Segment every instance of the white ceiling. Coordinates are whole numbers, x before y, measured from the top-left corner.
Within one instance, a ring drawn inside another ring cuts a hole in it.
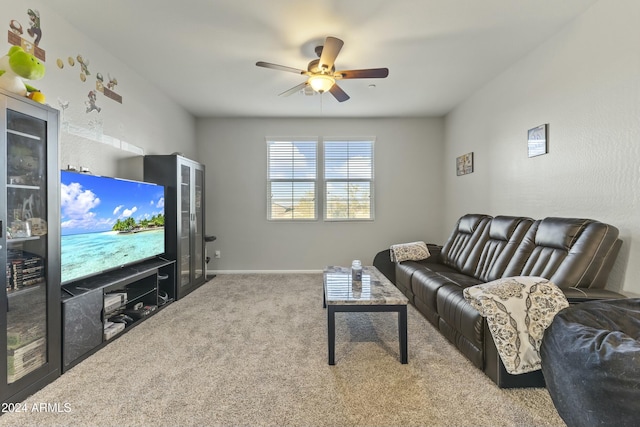
[[[168,96],[196,116],[289,117],[366,117],[441,116],[554,34],[598,0],[185,0],[169,1],[147,0],[111,0],[101,3],[84,0],[48,0],[49,4],[81,32],[166,92]],[[385,79],[342,80],[340,85],[352,98],[340,104],[330,94],[309,96],[299,93],[284,98],[276,95],[306,80],[304,76],[254,66],[258,60],[304,69],[315,56],[313,48],[330,35],[343,39],[344,45],[336,61],[336,69],[389,68],[389,77]]]

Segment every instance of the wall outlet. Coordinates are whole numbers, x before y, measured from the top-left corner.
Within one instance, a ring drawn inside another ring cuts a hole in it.
[[[218,259],[221,258],[221,251],[217,250],[214,253],[214,258]]]

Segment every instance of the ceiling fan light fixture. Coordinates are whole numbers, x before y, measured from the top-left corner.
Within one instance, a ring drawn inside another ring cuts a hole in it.
[[[344,43],[343,41],[335,37],[328,36],[325,40],[324,45],[316,47],[315,51],[318,57],[307,64],[307,70],[279,65],[261,61],[256,62],[256,66],[294,73],[300,75],[308,76],[305,81],[278,95],[287,96],[304,90],[305,95],[311,95],[315,93],[323,94],[328,91],[338,102],[343,102],[350,99],[349,95],[336,83],[337,80],[348,79],[386,78],[390,71],[386,68],[378,68],[343,70],[336,72],[335,63],[336,58]]]
[[[309,77],[309,83],[314,90],[321,93],[328,91],[335,83],[335,79],[328,75],[321,74],[317,75]]]

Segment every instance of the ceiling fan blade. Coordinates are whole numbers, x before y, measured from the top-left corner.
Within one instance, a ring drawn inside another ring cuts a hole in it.
[[[377,68],[373,69],[349,70],[344,70],[335,72],[334,75],[337,78],[347,79],[368,78],[385,78],[388,76],[389,72],[388,68]]]
[[[302,90],[308,85],[308,81],[306,81],[286,91],[279,94],[279,96],[288,96],[293,94]]]
[[[339,102],[343,102],[349,99],[350,99],[349,95],[345,92],[336,84],[334,84],[329,90],[329,91]]]
[[[344,43],[343,41],[337,38],[330,36],[326,38],[322,51],[319,62],[319,67],[324,68],[330,70],[333,68],[335,60],[342,47]]]
[[[277,70],[291,72],[298,74],[303,74],[301,75],[307,74],[307,71],[290,67],[259,61],[260,62],[256,62],[256,66]]]

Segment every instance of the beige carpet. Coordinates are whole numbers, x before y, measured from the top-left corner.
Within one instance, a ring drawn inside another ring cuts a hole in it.
[[[336,323],[336,366],[327,365],[326,311],[322,307],[322,276],[318,274],[221,275],[128,332],[25,401],[27,412],[3,414],[0,418],[1,426],[356,426],[564,426],[545,389],[501,390],[457,352],[412,306],[409,310],[409,365],[403,365],[398,362],[397,316],[391,313],[338,313]],[[58,404],[62,411],[32,413],[33,404]]]

